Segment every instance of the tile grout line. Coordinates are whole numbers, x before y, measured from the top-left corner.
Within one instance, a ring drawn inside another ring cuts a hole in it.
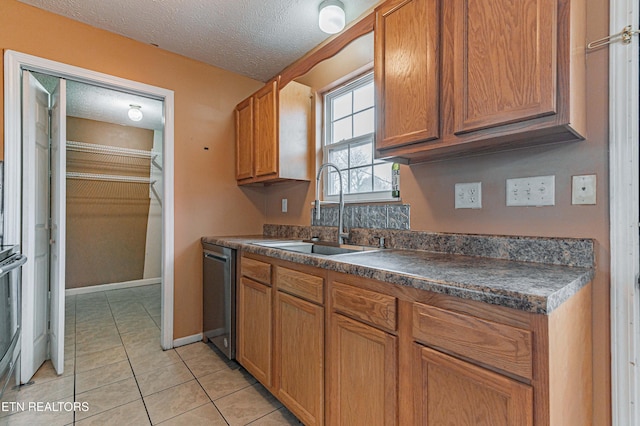
[[[218,407],[216,403],[209,395],[204,388],[200,381],[191,370],[186,362],[180,354],[176,350],[176,352],[180,358],[185,364],[207,396],[215,408],[221,416],[227,425],[231,425],[227,419],[223,414]],[[222,399],[228,397],[244,390],[251,387],[255,387],[257,385],[263,386],[260,382],[256,380],[253,384],[249,384],[242,388],[236,390],[218,399]],[[273,410],[253,420],[249,423],[244,425],[247,426],[283,408],[287,408],[281,403],[281,405]],[[205,377],[209,375],[217,373],[223,369],[210,373],[201,377]],[[203,342],[205,345],[209,346],[209,345]],[[244,368],[241,365],[240,368]]]
[[[126,361],[128,362],[132,372],[132,375],[136,383],[137,388],[140,395],[140,399],[143,403],[144,408],[150,423],[151,423],[151,420],[139,386],[127,351],[115,318],[116,317],[113,311],[111,303],[112,302],[107,295],[106,292],[99,292],[103,294],[110,311],[112,319],[119,337],[122,344],[123,349],[127,358]],[[87,392],[99,389],[102,387],[111,385],[117,383],[123,382],[128,380],[128,377],[119,381],[103,385],[93,389],[87,391]],[[74,363],[74,402],[76,398],[76,374],[77,372],[75,362]],[[136,401],[129,401],[129,402],[122,404],[109,408],[111,410]],[[81,420],[84,420],[101,414],[109,410],[98,413],[96,413]],[[77,344],[77,336],[74,330],[74,345]],[[116,363],[111,363],[97,368],[102,368]],[[77,326],[77,314],[74,319]],[[74,354],[74,360],[77,355],[77,351],[76,350]],[[74,412],[74,421],[72,424],[76,424],[75,416]],[[77,310],[77,305],[73,307]]]
[[[136,374],[130,359],[129,354],[122,338],[118,324],[113,313],[113,310],[111,306],[111,302],[106,294],[104,295],[107,296],[107,301],[110,310],[114,319],[114,323],[116,324],[116,328],[118,332],[118,335],[122,343],[123,348],[128,362],[132,372],[133,377],[146,413],[149,421],[149,424],[153,424],[143,396],[137,379]]]
[[[180,353],[177,350],[176,352],[178,356],[185,365],[192,375],[211,403],[227,425],[231,425],[227,419],[220,410],[201,383],[199,379],[191,369]],[[216,374],[213,372],[209,374]]]
[[[260,420],[282,409],[282,408],[286,408],[286,406],[282,405],[281,406],[268,413],[267,413],[260,417],[244,425],[245,426],[249,426]]]
[[[102,292],[106,302],[106,307],[108,307],[126,357],[127,362],[137,386],[139,396],[142,401],[148,421],[151,423],[150,413],[147,407],[144,396],[142,396],[141,386],[139,382],[141,375],[137,375],[134,371],[130,356],[132,354],[131,350],[135,350],[137,346],[133,345],[130,349],[125,345],[120,328],[115,320],[118,316],[114,310],[119,300],[112,300],[107,296],[106,292]],[[200,380],[225,369],[220,369],[212,372],[201,377],[196,377],[192,368],[183,357],[189,355],[189,353],[180,354],[178,351],[174,351],[178,356],[179,361],[174,363],[182,362],[206,396],[208,401],[213,405],[217,413],[226,425],[230,424],[228,419],[221,412],[216,403],[206,391]],[[246,424],[248,425],[257,422],[266,417],[281,410],[285,406],[281,405],[280,407],[275,408]],[[204,407],[209,403],[205,403],[184,412],[163,420],[165,422]],[[74,363],[74,402],[77,398],[78,385],[77,380],[77,362]],[[151,317],[148,307],[138,300],[141,299],[140,295],[135,294],[136,300],[141,306],[146,314],[145,317]],[[249,384],[226,395],[224,397],[229,396],[253,386],[255,387],[259,382],[253,384]],[[74,360],[77,361],[78,356],[77,347],[77,328],[75,329],[74,350]],[[77,327],[79,320],[77,314],[77,307],[78,299],[75,298],[74,303],[75,313],[74,323]],[[154,392],[154,394],[183,385],[189,381],[177,384],[169,388]],[[131,401],[114,407],[110,407],[109,410],[114,409],[135,401]],[[87,419],[101,414],[108,410],[87,417]],[[132,341],[134,345],[137,340],[134,335]],[[76,423],[76,414],[74,411],[74,421],[72,424]],[[225,363],[228,367],[232,368],[231,364]],[[122,379],[123,382],[129,379]],[[151,299],[148,304],[152,304]],[[120,314],[126,314],[124,311]]]

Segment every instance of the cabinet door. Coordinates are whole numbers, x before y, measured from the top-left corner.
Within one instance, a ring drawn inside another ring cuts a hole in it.
[[[439,11],[438,0],[392,0],[385,3],[376,11],[375,34],[375,57],[376,113],[377,117],[376,146],[378,150],[439,138]]]
[[[242,276],[239,289],[238,318],[238,360],[253,376],[266,386],[270,388],[271,382],[272,326],[272,303],[271,288]]]
[[[331,348],[328,354],[330,371],[327,413],[330,417],[328,423],[334,425],[397,425],[397,337],[335,313],[331,313]]]
[[[268,176],[278,173],[278,124],[277,101],[277,85],[275,81],[270,84],[267,84],[254,95],[254,111],[255,115],[254,124],[254,157],[255,173],[256,177]]]
[[[416,361],[414,373],[417,419],[416,424],[431,425],[449,424],[462,426],[467,425],[508,426],[533,425],[533,392],[531,387],[501,375],[422,346],[415,344]]]
[[[236,128],[236,180],[248,179],[253,177],[253,97],[250,97],[238,105],[235,110]]]
[[[452,31],[452,51],[446,49],[443,76],[453,74],[453,132],[458,134],[525,120],[555,113],[556,106],[557,32],[557,0],[465,0],[461,1],[446,2],[443,20],[448,31]],[[450,60],[454,66],[450,70]]]
[[[275,379],[278,398],[306,425],[324,425],[323,417],[324,405],[324,311],[322,307],[278,291],[276,295],[276,339],[275,343],[276,351],[277,374]]]

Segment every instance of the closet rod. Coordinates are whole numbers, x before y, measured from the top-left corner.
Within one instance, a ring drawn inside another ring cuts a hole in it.
[[[112,175],[100,174],[96,174],[73,172],[67,172],[66,177],[72,179],[92,180],[101,181],[109,181],[118,182],[133,183],[148,184],[153,185],[156,181],[149,178],[130,176]]]
[[[150,159],[158,154],[149,151],[129,148],[125,148],[105,145],[95,144],[73,141],[67,141],[67,150],[71,151],[114,155],[138,158]]]

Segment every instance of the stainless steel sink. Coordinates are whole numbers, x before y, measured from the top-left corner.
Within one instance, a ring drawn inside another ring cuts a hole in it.
[[[378,250],[375,247],[341,244],[325,242],[312,242],[301,240],[297,241],[273,241],[259,242],[253,243],[261,246],[280,249],[304,253],[316,254],[329,256],[343,254],[366,251]]]

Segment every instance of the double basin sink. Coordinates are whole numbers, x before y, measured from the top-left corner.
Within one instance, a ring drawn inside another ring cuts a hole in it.
[[[327,242],[305,241],[307,240],[285,241],[272,241],[256,242],[252,244],[266,247],[304,253],[323,255],[328,256],[352,253],[358,252],[379,250],[379,248],[366,246],[333,243]]]

